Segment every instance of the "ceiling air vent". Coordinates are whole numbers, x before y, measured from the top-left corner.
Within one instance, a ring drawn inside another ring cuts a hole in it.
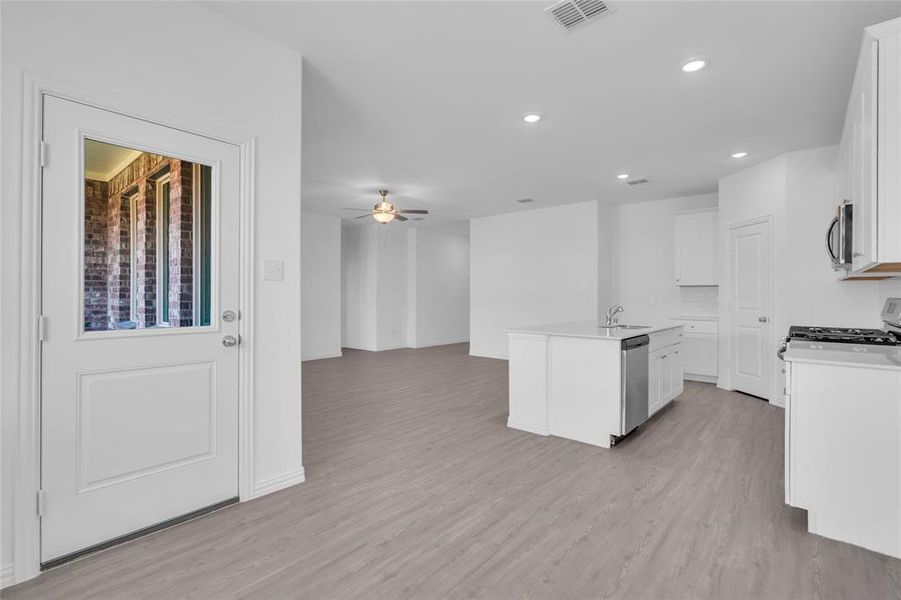
[[[520,199],[514,201],[522,204],[530,203],[534,202],[534,199],[530,198],[524,198]]]
[[[649,183],[649,180],[645,178],[641,178],[643,179],[638,179],[629,181],[626,183],[631,186],[645,184]]]
[[[563,29],[568,31],[613,12],[613,7],[607,2],[600,0],[562,0],[545,9],[545,13],[551,16]]]

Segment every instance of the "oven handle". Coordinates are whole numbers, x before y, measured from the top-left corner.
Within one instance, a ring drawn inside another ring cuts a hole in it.
[[[784,353],[787,351],[790,338],[785,336],[781,341],[778,349],[776,354],[780,361],[785,361],[784,357]]]

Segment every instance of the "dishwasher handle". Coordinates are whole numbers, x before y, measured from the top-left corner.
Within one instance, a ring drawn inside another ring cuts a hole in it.
[[[649,345],[650,339],[648,335],[639,336],[622,340],[621,347],[622,351],[627,351]]]

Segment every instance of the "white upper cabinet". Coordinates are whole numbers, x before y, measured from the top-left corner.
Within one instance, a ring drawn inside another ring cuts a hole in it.
[[[678,213],[675,218],[675,284],[681,286],[717,286],[716,244],[717,238],[717,210],[712,208]]]
[[[837,163],[836,203],[848,200],[853,204],[852,265],[850,278],[863,275],[882,276],[901,273],[901,18],[866,28],[847,111]]]

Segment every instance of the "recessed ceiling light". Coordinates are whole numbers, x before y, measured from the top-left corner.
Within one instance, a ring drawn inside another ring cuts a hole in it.
[[[706,60],[700,58],[696,58],[688,61],[682,67],[682,71],[690,73],[698,71],[704,68],[707,64]]]
[[[541,120],[541,116],[538,114],[528,114],[524,116],[523,120],[528,123],[535,123]]]
[[[740,159],[744,158],[749,154],[746,152],[741,151],[743,152],[736,152],[732,154],[731,153],[731,158],[736,159]]]
[[[631,176],[627,173],[620,173],[622,174],[618,174],[617,177],[618,179],[623,180],[628,179],[629,176]]]

